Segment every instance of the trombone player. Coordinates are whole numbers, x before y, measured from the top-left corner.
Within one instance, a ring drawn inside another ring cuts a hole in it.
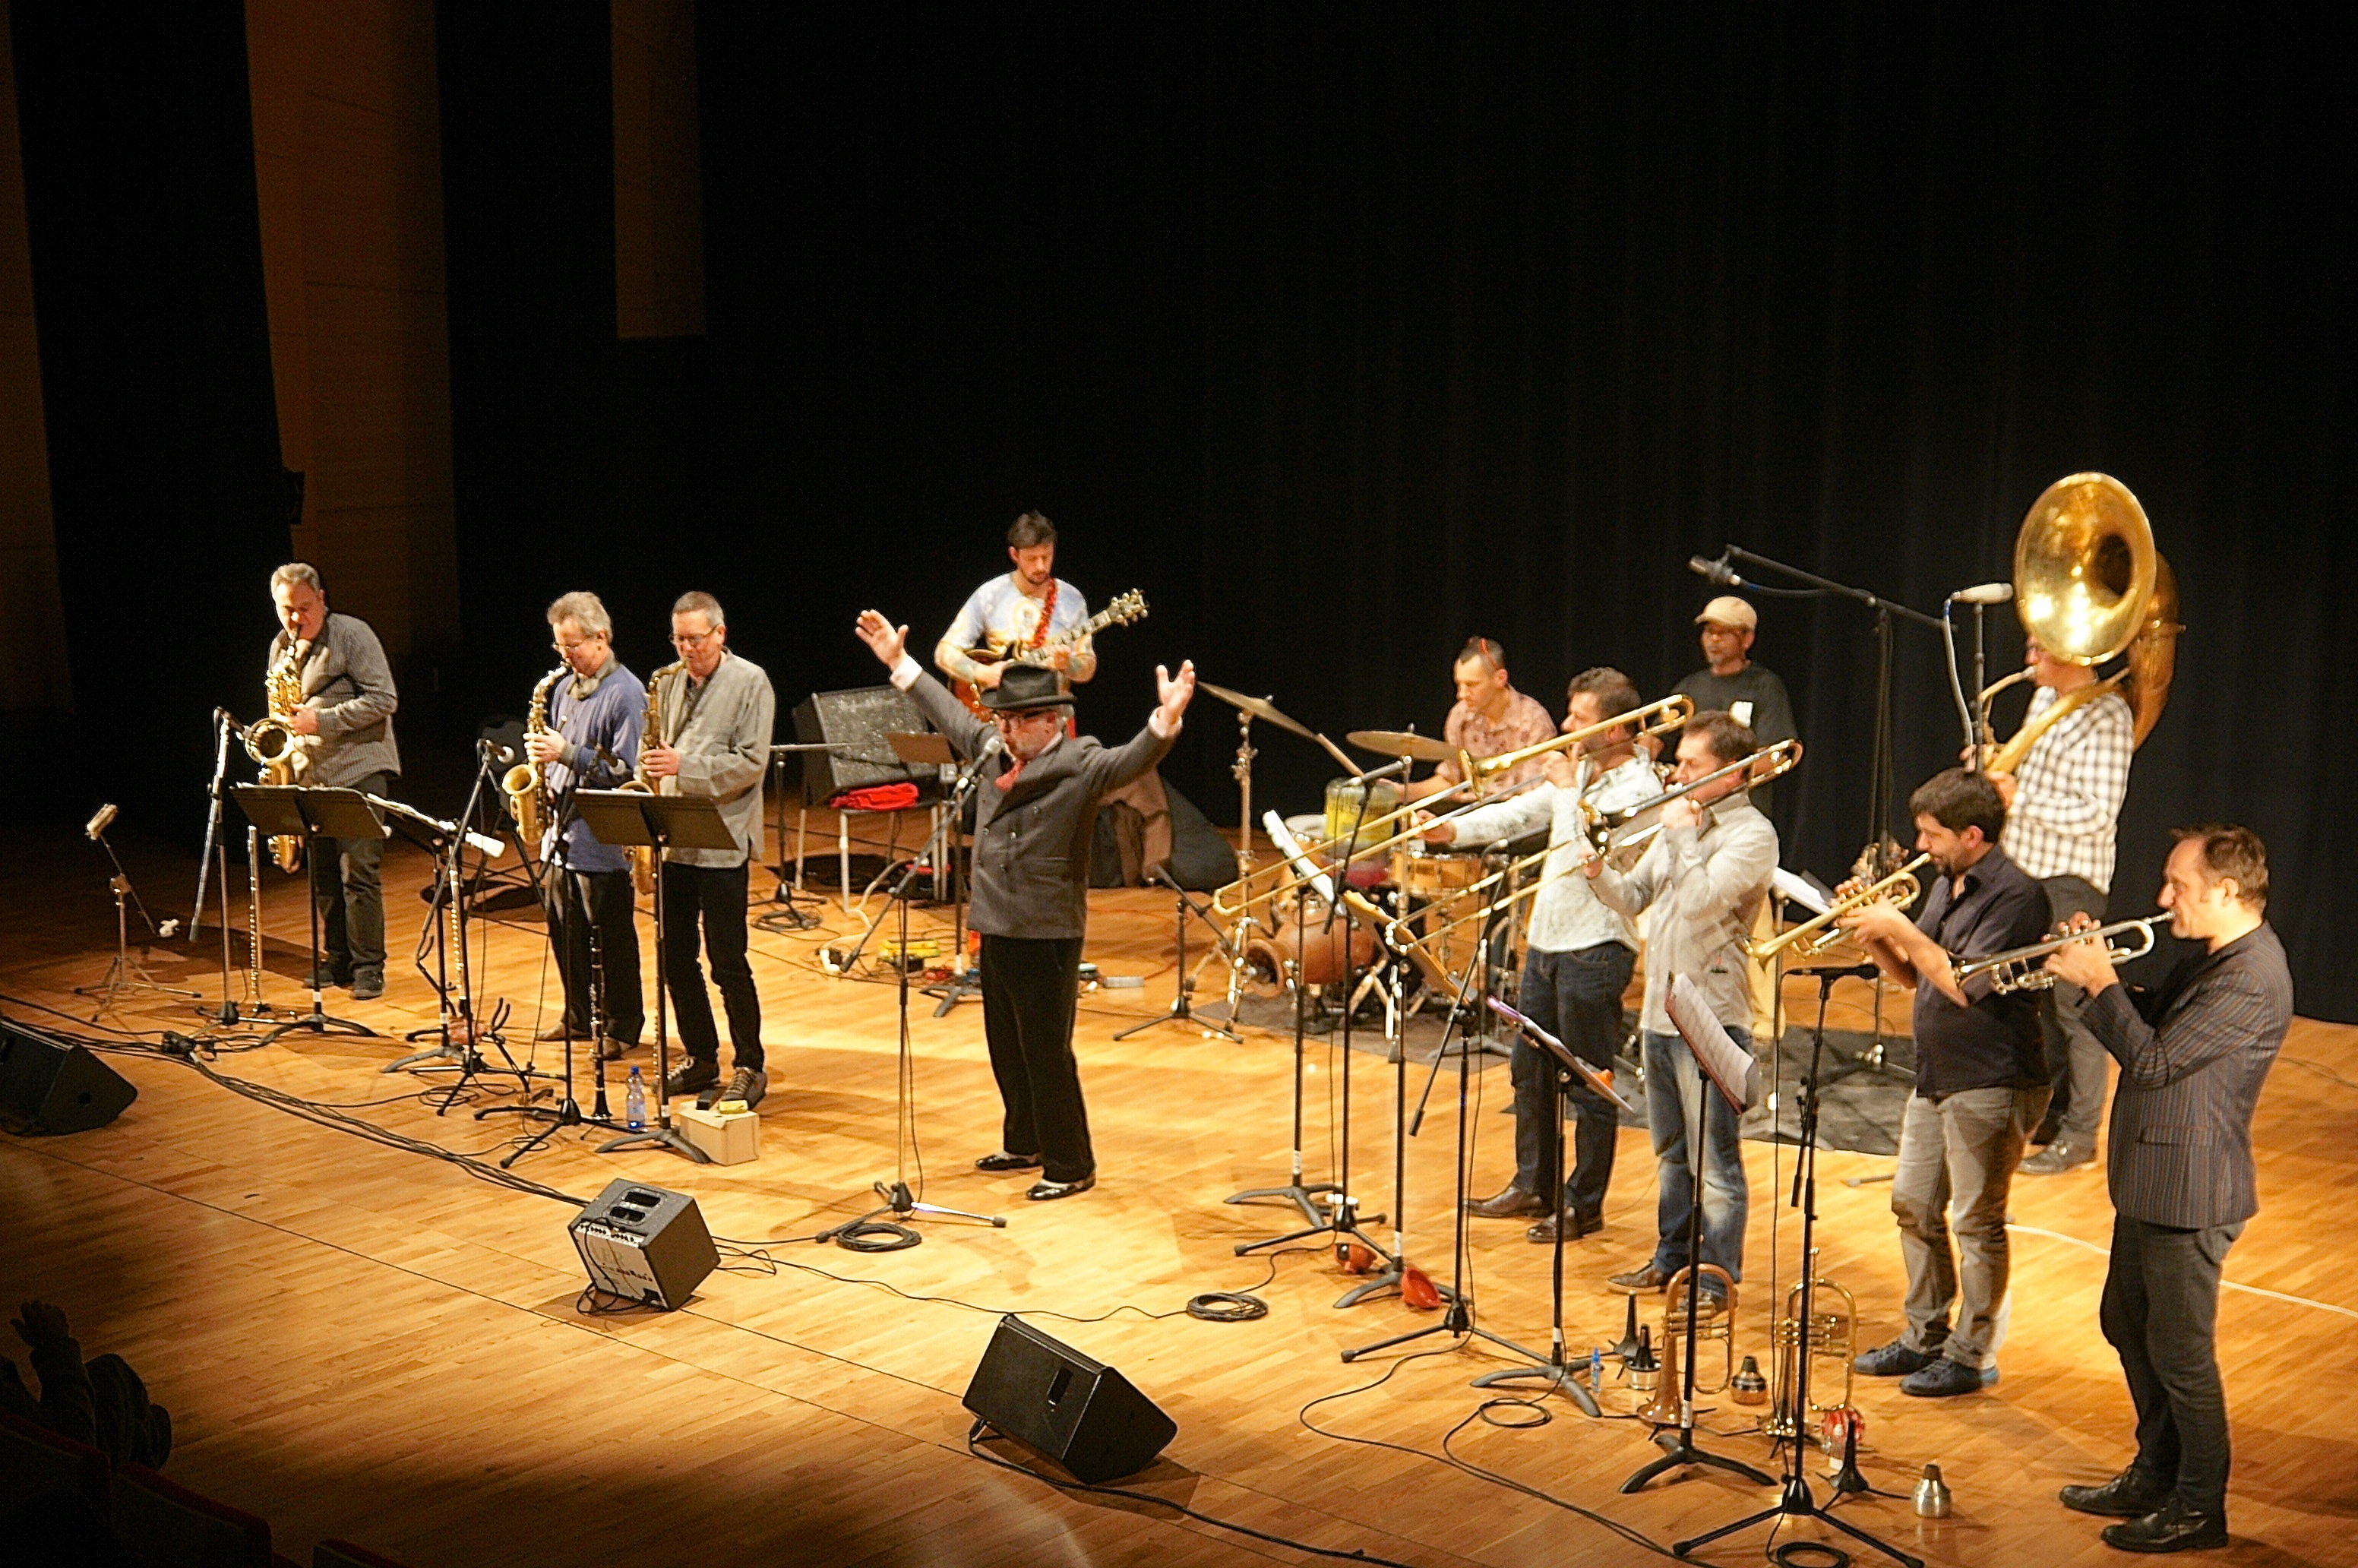
[[[1621,1038],[1621,1001],[1635,966],[1637,937],[1632,921],[1599,901],[1577,870],[1587,850],[1585,806],[1614,814],[1648,801],[1660,788],[1654,769],[1638,750],[1634,726],[1621,725],[1580,742],[1592,784],[1582,793],[1574,762],[1563,751],[1543,758],[1544,784],[1436,825],[1423,834],[1430,843],[1480,843],[1511,839],[1546,828],[1550,848],[1541,873],[1546,884],[1534,895],[1519,1008],[1593,1065],[1609,1073]],[[1510,1057],[1516,1122],[1516,1173],[1509,1185],[1489,1198],[1467,1202],[1467,1212],[1484,1219],[1541,1217],[1526,1232],[1532,1242],[1553,1243],[1560,1227],[1571,1240],[1597,1231],[1616,1155],[1618,1109],[1580,1080],[1570,1086],[1575,1129],[1574,1162],[1558,1194],[1545,1192],[1550,1172],[1560,1172],[1562,1125],[1555,1062],[1517,1033]],[[1628,677],[1614,668],[1585,670],[1568,685],[1567,735],[1639,708],[1639,697]]]
[[[1915,1085],[1904,1112],[1891,1198],[1908,1275],[1904,1334],[1855,1357],[1855,1370],[1866,1376],[1900,1377],[1902,1392],[1925,1397],[1951,1397],[1993,1386],[2007,1319],[2009,1258],[2005,1210],[2014,1172],[2050,1094],[2036,999],[1996,989],[1993,976],[1957,981],[1953,965],[2035,943],[2049,927],[2047,894],[1999,846],[2007,822],[1998,788],[1988,774],[1959,767],[1935,774],[1909,796],[1918,849],[1931,855],[1935,876],[1914,922],[1889,903],[1871,903],[1837,920],[1862,944],[1885,978],[1914,989]]]
[[[2159,898],[2174,935],[2201,944],[2152,993],[2126,991],[2102,941],[2073,942],[2047,958],[2046,970],[2086,991],[2086,1024],[2122,1067],[2112,1115],[2109,1185],[2116,1214],[2101,1309],[2103,1332],[2118,1352],[2136,1412],[2136,1457],[2106,1484],[2062,1487],[2060,1500],[2073,1510],[2121,1519],[2102,1532],[2108,1546],[2153,1552],[2225,1546],[2229,1435],[2213,1341],[2223,1260],[2257,1206],[2249,1129],[2261,1087],[2289,1027],[2294,996],[2282,945],[2266,918],[2268,883],[2265,845],[2243,827],[2209,825],[2178,830]]]
[[[1659,1292],[1685,1263],[1695,1180],[1704,1184],[1697,1260],[1740,1281],[1748,1195],[1736,1113],[1722,1096],[1707,1091],[1696,1059],[1675,1032],[1665,1005],[1672,975],[1685,973],[1740,1047],[1749,1049],[1752,1023],[1745,942],[1779,861],[1777,831],[1747,795],[1748,771],[1703,784],[1709,774],[1755,756],[1754,732],[1724,711],[1696,714],[1681,734],[1671,782],[1699,787],[1662,806],[1658,829],[1637,865],[1625,874],[1595,857],[1583,869],[1604,906],[1631,920],[1650,909],[1641,1029],[1650,1130],[1659,1165],[1658,1242],[1648,1262],[1608,1279],[1611,1287],[1632,1292]],[[1695,1295],[1696,1310],[1715,1312],[1726,1304],[1707,1279]],[[1698,1098],[1704,1147],[1691,1151],[1687,1130]]]

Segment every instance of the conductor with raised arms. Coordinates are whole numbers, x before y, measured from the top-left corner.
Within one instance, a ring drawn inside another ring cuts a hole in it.
[[[962,759],[979,763],[970,923],[981,938],[980,968],[987,1046],[1004,1108],[1002,1147],[975,1162],[984,1172],[1042,1171],[1027,1195],[1036,1201],[1061,1199],[1094,1186],[1097,1168],[1072,1043],[1080,957],[1087,919],[1086,881],[1096,808],[1101,797],[1152,771],[1172,748],[1196,680],[1191,661],[1174,676],[1157,666],[1158,705],[1138,734],[1117,749],[1065,731],[1071,699],[1053,669],[1011,665],[980,700],[993,712],[991,721],[978,719],[906,652],[907,631],[871,609],[860,614],[855,631]]]

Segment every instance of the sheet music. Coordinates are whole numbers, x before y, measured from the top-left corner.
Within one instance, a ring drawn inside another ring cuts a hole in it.
[[[1673,976],[1664,1005],[1674,1025],[1695,1055],[1705,1075],[1739,1113],[1751,1108],[1758,1097],[1758,1065],[1749,1050],[1739,1047],[1713,1012],[1700,989],[1683,973]]]

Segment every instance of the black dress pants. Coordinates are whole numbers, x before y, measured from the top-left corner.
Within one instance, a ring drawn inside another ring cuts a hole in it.
[[[591,1000],[601,989],[607,1037],[626,1045],[638,1044],[644,1030],[644,1013],[633,887],[629,871],[574,872],[553,863],[544,867],[542,892],[551,941],[564,989],[566,1025],[576,1038],[593,1039]],[[592,935],[594,930],[597,965],[603,967],[602,978],[593,974]]]
[[[1623,1037],[1622,998],[1634,971],[1635,953],[1616,940],[1569,952],[1528,951],[1518,996],[1520,1011],[1594,1067],[1608,1072]],[[1516,1120],[1517,1186],[1542,1196],[1561,1157],[1562,1119],[1558,1098],[1560,1065],[1552,1055],[1519,1034],[1512,1046],[1511,1067]],[[1600,1215],[1613,1171],[1619,1127],[1619,1108],[1578,1078],[1569,1086],[1569,1103],[1574,1124],[1574,1157],[1561,1195],[1562,1205],[1585,1220]]]
[[[1025,938],[986,934],[981,937],[980,979],[989,1054],[1004,1108],[1002,1147],[1007,1152],[1041,1155],[1044,1180],[1064,1183],[1078,1181],[1095,1173],[1095,1161],[1072,1042],[1082,938]]]
[[[2169,1490],[2188,1509],[2206,1514],[2223,1514],[2230,1459],[2229,1433],[2215,1352],[2215,1319],[2223,1260],[2244,1224],[2191,1229],[2165,1227],[2116,1215],[2109,1265],[2101,1301],[2100,1320],[2104,1336],[2118,1352],[2137,1415],[2137,1454],[2131,1468],[2154,1491]]]
[[[385,842],[383,838],[310,839],[307,851],[310,892],[319,913],[324,964],[330,974],[342,979],[364,972],[382,977],[386,957],[381,867]],[[361,778],[348,787],[384,797],[392,775],[379,772]]]
[[[663,970],[677,1019],[679,1039],[686,1053],[694,1061],[717,1064],[719,1043],[714,1016],[698,958],[698,931],[728,1016],[734,1066],[760,1070],[764,1066],[760,1004],[748,958],[748,914],[749,864],[714,868],[665,862],[661,870],[664,900]]]

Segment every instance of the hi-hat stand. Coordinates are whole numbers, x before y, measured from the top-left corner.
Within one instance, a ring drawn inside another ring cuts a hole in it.
[[[1803,1335],[1797,1349],[1791,1397],[1796,1430],[1789,1441],[1786,1471],[1777,1504],[1704,1534],[1673,1543],[1672,1552],[1682,1559],[1701,1546],[1765,1521],[1805,1518],[1815,1519],[1887,1555],[1908,1568],[1923,1568],[1923,1561],[1860,1530],[1817,1503],[1806,1476],[1807,1440],[1799,1417],[1808,1411],[1812,1352],[1808,1340],[1814,1322],[1815,1227],[1815,1178],[1819,1100],[1819,1074],[1824,1050],[1825,1019],[1832,983],[1851,968],[1818,968],[1820,994],[1810,1069],[1801,1090],[1799,1148],[1790,1204],[1801,1213],[1801,1324]],[[1692,1341],[1687,1369],[1692,1389]]]
[[[1226,935],[1206,911],[1191,900],[1186,890],[1180,886],[1168,860],[1149,868],[1143,875],[1149,885],[1159,881],[1173,890],[1176,902],[1176,946],[1174,998],[1169,1009],[1152,1019],[1117,1033],[1112,1038],[1117,1042],[1164,1023],[1174,1022],[1201,1028],[1206,1038],[1219,1036],[1241,1044],[1242,1039],[1227,1022],[1194,1009],[1192,1002],[1195,977],[1188,968],[1186,933],[1190,914],[1202,920],[1212,930],[1217,949],[1234,957]]]
[[[255,784],[231,786],[243,810],[262,838],[291,837],[305,839],[307,880],[315,873],[319,854],[340,855],[334,847],[338,838],[385,838],[389,831],[360,791],[345,787]],[[378,1031],[357,1022],[330,1016],[324,1009],[322,980],[324,968],[318,897],[307,887],[306,901],[309,916],[308,984],[312,1002],[308,1012],[271,1030],[260,1043],[272,1044],[286,1034],[300,1031],[323,1034],[333,1032],[379,1038]]]
[[[675,1128],[670,1112],[667,994],[669,980],[665,935],[665,849],[732,849],[738,847],[714,800],[705,797],[578,788],[572,794],[573,807],[600,843],[621,848],[647,847],[654,850],[654,945],[657,981],[655,1119],[650,1127],[610,1140],[596,1148],[600,1154],[644,1146],[667,1148],[698,1163],[711,1163],[711,1159]]]
[[[900,955],[895,966],[897,1012],[895,1175],[889,1186],[880,1180],[871,1188],[884,1202],[860,1216],[816,1234],[814,1241],[833,1242],[855,1251],[899,1250],[920,1244],[925,1237],[906,1222],[921,1216],[961,1219],[1004,1229],[1006,1219],[921,1201],[922,1164],[918,1186],[914,1192],[907,1181],[907,1156],[914,1145],[914,1056],[911,1033],[908,937],[908,902],[914,895],[913,881],[925,867],[929,850],[957,824],[956,810],[945,816],[932,838],[905,865],[890,898],[899,910]],[[961,803],[975,773],[970,768],[963,772],[953,795],[953,804]]]
[[[128,945],[127,905],[136,903],[152,937],[170,938],[176,924],[168,920],[160,929],[138,895],[104,831],[117,816],[117,808],[110,803],[95,814],[85,827],[85,836],[105,849],[115,871],[109,883],[117,914],[118,950],[104,979],[98,985],[75,988],[75,994],[99,1000],[91,1020],[96,1022],[128,996],[154,995],[192,1000],[202,994],[197,990],[167,985],[153,979],[140,960],[133,957]]]

